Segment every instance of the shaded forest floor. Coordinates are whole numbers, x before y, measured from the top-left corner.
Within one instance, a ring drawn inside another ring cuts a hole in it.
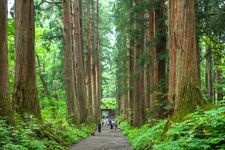
[[[96,132],[95,135],[88,138],[79,142],[70,148],[72,149],[70,150],[131,150],[131,148],[128,143],[127,139],[122,135],[119,129],[117,131],[111,130],[110,131],[109,126],[103,126],[101,134]]]

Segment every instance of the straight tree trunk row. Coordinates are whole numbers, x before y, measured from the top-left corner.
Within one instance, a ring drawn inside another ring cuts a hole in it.
[[[12,110],[10,100],[9,80],[8,61],[8,53],[7,34],[8,30],[7,15],[7,8],[8,10],[7,0],[1,0],[0,3],[0,30],[1,28],[0,37],[0,69],[1,67],[0,76],[0,116],[5,117],[10,121],[12,118]]]
[[[65,68],[65,78],[67,98],[68,112],[69,119],[75,122],[82,123],[87,122],[87,119],[93,121],[98,119],[100,115],[100,83],[99,56],[98,25],[98,1],[91,1],[67,0],[63,0],[64,10],[64,32]]]
[[[14,111],[23,117],[27,114],[31,114],[40,119],[41,115],[39,101],[37,96],[36,77],[35,53],[34,46],[35,37],[34,34],[35,27],[34,20],[34,4],[33,0],[28,1],[26,0],[15,1],[16,16],[15,23],[15,44],[16,52],[15,71],[14,90],[12,102],[11,106],[9,87],[8,59],[7,36],[8,27],[7,26],[8,8],[7,6],[8,0],[2,0],[0,3],[0,26],[1,30],[0,37],[0,66],[1,70],[0,81],[0,116],[4,116],[8,118],[6,119],[12,120],[12,110]]]
[[[144,121],[146,117],[146,113],[151,111],[154,118],[158,118],[163,116],[162,114],[163,106],[159,106],[159,103],[165,103],[166,98],[165,96],[166,88],[162,87],[166,85],[165,81],[166,71],[166,64],[165,57],[160,58],[162,54],[166,53],[166,40],[164,20],[163,20],[165,11],[164,6],[164,2],[161,2],[157,8],[152,7],[147,12],[142,11],[134,13],[131,13],[133,7],[138,7],[141,5],[141,1],[135,1],[129,6],[127,6],[130,14],[129,24],[125,27],[128,32],[125,43],[126,43],[127,55],[128,59],[126,63],[127,65],[126,70],[124,74],[127,74],[127,79],[125,84],[124,82],[124,86],[128,88],[127,92],[120,97],[120,109],[121,115],[126,117],[134,126],[140,126]],[[134,22],[133,23],[132,18],[134,18]],[[135,37],[133,36],[135,33]]]
[[[135,0],[129,5],[121,2],[129,11],[131,18],[126,21],[130,23],[123,26],[124,31],[130,31],[130,33],[121,44],[127,51],[127,58],[125,70],[122,74],[127,76],[127,82],[121,82],[122,85],[117,87],[128,87],[129,90],[119,96],[120,108],[121,115],[131,122],[135,126],[141,126],[146,118],[164,118],[173,113],[173,120],[179,120],[191,112],[198,106],[204,106],[206,103],[200,91],[199,55],[197,50],[195,16],[195,1],[177,0],[168,0],[168,38],[166,38],[165,1],[161,1],[153,4],[142,11],[137,9],[142,7],[144,2],[140,0]],[[166,55],[167,44],[169,51],[169,66],[166,64]],[[168,83],[168,87],[167,84],[167,75],[169,76]],[[219,77],[220,77],[220,73],[217,73]],[[123,75],[119,74],[119,78]]]

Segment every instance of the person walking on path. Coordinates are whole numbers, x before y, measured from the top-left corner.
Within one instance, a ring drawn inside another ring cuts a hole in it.
[[[98,124],[98,132],[101,133],[101,128],[102,124],[101,126],[101,121],[99,121]]]
[[[110,126],[102,126],[101,131],[101,133],[98,133],[97,129],[96,132],[97,132],[96,134],[85,139],[81,140],[75,144],[69,149],[71,150],[132,150],[132,148],[129,144],[128,140],[127,139],[121,132],[118,128],[116,132],[112,132],[112,130],[108,127]],[[97,126],[97,125],[98,121],[96,124],[96,128]],[[119,123],[118,126],[119,128]]]
[[[115,132],[116,131],[118,127],[118,125],[116,121],[115,120],[114,127]]]
[[[112,119],[109,120],[110,129],[113,130],[113,126],[114,124]]]

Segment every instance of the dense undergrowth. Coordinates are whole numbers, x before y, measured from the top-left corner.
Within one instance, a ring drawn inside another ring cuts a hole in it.
[[[11,126],[7,124],[4,120],[0,119],[0,149],[7,150],[62,150],[69,149],[70,146],[75,143],[79,140],[87,137],[95,131],[95,124],[76,125],[72,125],[67,122],[65,116],[65,109],[59,110],[61,108],[61,105],[65,105],[62,101],[50,107],[50,105],[42,110],[42,115],[43,117],[42,121],[38,121],[31,116],[27,116],[22,119],[18,116],[15,116],[15,125]],[[54,110],[58,104],[58,109],[55,113]]]
[[[165,120],[158,121],[157,123],[151,124],[153,123],[148,123],[139,128],[135,128],[131,127],[128,123],[124,122],[120,125],[122,129],[124,134],[128,137],[128,139],[132,146],[136,150],[148,150],[152,149],[159,150],[204,150],[218,149],[223,150],[225,149],[225,106],[220,106],[222,107],[217,107],[207,111],[204,111],[200,109],[186,117],[184,121],[177,123]]]
[[[53,150],[62,150],[67,149],[73,144],[80,139],[86,138],[88,136],[93,132],[94,132],[94,126],[90,125],[72,126],[67,123],[62,123],[50,120],[42,124],[38,124],[34,123],[37,121],[27,123],[25,122],[20,122],[20,124],[13,126],[8,126],[4,120],[0,120],[0,149],[9,150],[46,150],[44,149]]]

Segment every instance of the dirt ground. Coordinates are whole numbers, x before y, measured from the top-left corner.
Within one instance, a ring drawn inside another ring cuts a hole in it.
[[[132,150],[132,149],[129,145],[128,141],[127,140],[121,133],[119,129],[115,130],[111,130],[110,131],[109,126],[103,126],[102,128],[102,132],[100,133],[96,132],[95,135],[88,138],[80,141],[76,144],[71,147],[71,150]]]

